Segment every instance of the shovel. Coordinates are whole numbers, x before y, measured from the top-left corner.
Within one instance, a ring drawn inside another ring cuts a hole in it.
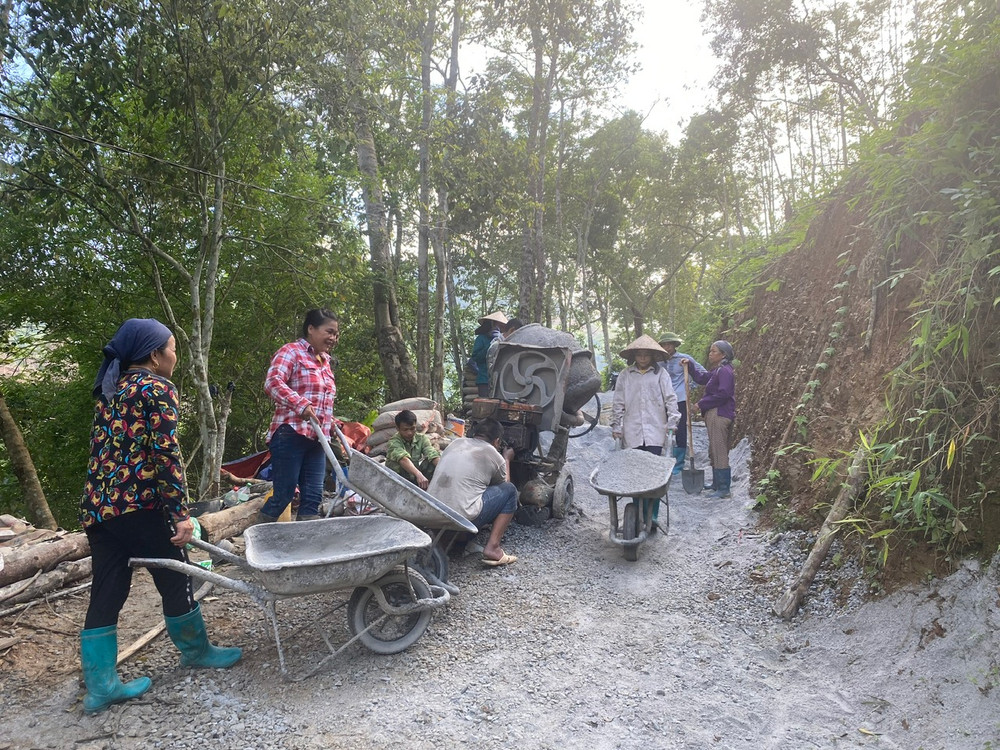
[[[693,434],[693,428],[690,399],[689,379],[686,359],[683,363],[685,390],[688,397],[687,422],[688,436],[688,468],[683,468],[681,473],[683,488],[687,494],[700,494],[703,489],[705,477],[705,470],[695,470],[694,465]]]

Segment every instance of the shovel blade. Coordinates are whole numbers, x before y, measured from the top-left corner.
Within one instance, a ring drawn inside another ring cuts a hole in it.
[[[681,471],[683,487],[687,494],[700,494],[703,490],[705,478],[705,474],[704,470],[684,469]]]

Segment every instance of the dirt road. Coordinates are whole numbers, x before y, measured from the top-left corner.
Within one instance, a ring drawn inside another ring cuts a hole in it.
[[[849,571],[825,571],[801,615],[787,624],[769,612],[785,581],[796,574],[809,546],[801,534],[770,535],[757,530],[743,478],[731,500],[710,500],[671,488],[670,532],[646,542],[634,564],[607,540],[608,502],[586,485],[590,470],[612,446],[605,427],[570,445],[576,485],[576,508],[567,519],[538,528],[512,527],[504,548],[520,557],[516,565],[486,569],[474,554],[451,561],[451,579],[462,589],[413,648],[396,656],[377,656],[353,646],[321,673],[298,684],[280,681],[264,618],[247,598],[223,591],[203,604],[215,640],[246,647],[245,660],[225,673],[181,670],[170,642],[161,637],[125,666],[128,675],[151,674],[154,687],[142,698],[92,718],[81,715],[75,635],[82,621],[85,597],[31,610],[17,623],[0,620],[0,630],[34,633],[34,641],[16,645],[3,659],[4,722],[0,732],[0,748],[214,748],[236,750],[277,748],[374,750],[384,748],[623,748],[706,749],[895,748],[935,750],[985,750],[1000,747],[1000,661],[1000,570],[967,563],[956,575],[873,602],[837,608],[833,593],[844,590]],[[323,652],[309,633],[291,634],[316,605],[301,597],[280,605],[293,668],[306,666]],[[145,573],[140,575],[122,622],[122,646],[155,623],[159,613]],[[734,473],[745,478],[746,449],[734,453]],[[330,620],[340,638],[346,633],[342,611]]]

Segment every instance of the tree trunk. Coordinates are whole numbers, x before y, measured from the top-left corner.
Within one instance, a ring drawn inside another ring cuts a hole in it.
[[[443,180],[437,189],[438,203],[435,230],[432,234],[436,267],[435,299],[434,342],[432,377],[433,399],[443,406],[445,400],[444,379],[445,313],[450,281],[449,244],[449,223],[450,209],[447,182]],[[447,94],[446,109],[446,121],[453,122],[456,115],[457,85],[459,74],[459,53],[462,25],[462,0],[455,0],[452,15],[451,48],[445,84]],[[442,175],[448,174],[452,148],[450,141],[446,140],[442,148],[441,163]],[[456,370],[459,381],[463,375],[459,359],[456,355]],[[452,335],[457,333],[453,314],[449,319]]]
[[[29,451],[24,441],[22,433],[9,409],[2,391],[0,391],[0,436],[5,444],[13,472],[19,483],[23,496],[27,513],[33,525],[39,528],[56,529],[58,525],[48,505]]]
[[[417,396],[417,377],[400,331],[395,322],[398,318],[398,305],[395,293],[395,279],[392,273],[386,211],[378,169],[377,151],[367,108],[364,104],[361,83],[364,73],[363,61],[357,53],[351,52],[348,67],[355,77],[350,102],[354,117],[357,157],[362,179],[362,194],[367,220],[373,287],[373,297],[377,347],[390,400]]]
[[[431,387],[429,265],[428,259],[430,240],[430,149],[432,106],[431,77],[431,59],[436,31],[436,0],[432,0],[427,6],[427,17],[423,28],[421,50],[421,87],[422,109],[419,142],[419,211],[417,264],[418,270],[416,350],[417,354],[417,390],[420,395],[431,396]]]

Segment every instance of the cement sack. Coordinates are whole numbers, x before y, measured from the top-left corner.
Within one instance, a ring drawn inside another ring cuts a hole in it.
[[[425,410],[412,410],[417,420],[417,430],[420,432],[425,432],[429,424],[436,423],[442,423],[440,414],[437,410],[431,409]],[[385,411],[379,414],[372,425],[373,432],[391,427],[395,431],[395,417],[401,410],[394,411]]]
[[[375,431],[369,436],[366,442],[369,447],[372,448],[383,445],[389,441],[396,432],[394,424],[393,427]]]
[[[411,398],[403,399],[387,404],[380,409],[380,413],[389,412],[396,412],[407,409],[412,411],[421,410],[431,410],[436,408],[436,403],[432,399],[421,397],[413,397]]]

